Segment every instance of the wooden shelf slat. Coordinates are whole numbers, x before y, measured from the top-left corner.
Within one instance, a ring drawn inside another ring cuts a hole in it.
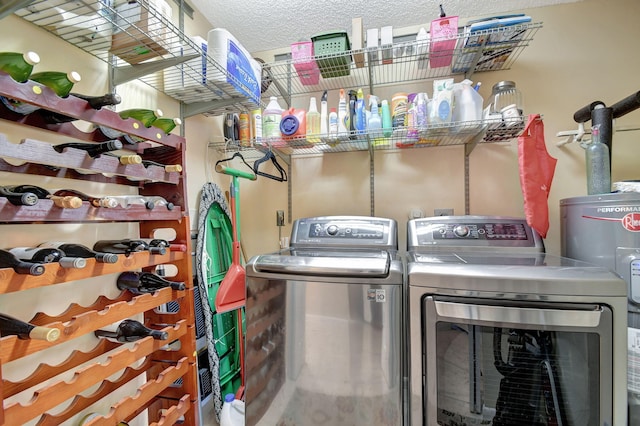
[[[4,348],[0,354],[0,359],[4,363],[16,360],[47,348],[55,346],[114,323],[122,319],[129,318],[133,316],[155,308],[160,305],[184,296],[185,291],[176,291],[166,288],[152,294],[146,294],[134,297],[130,302],[121,301],[110,305],[101,311],[88,311],[76,316],[71,320],[64,323],[59,321],[45,325],[49,327],[58,328],[61,333],[60,338],[53,342],[38,340],[22,340],[14,336],[7,336],[0,339],[0,345]],[[182,326],[186,329],[187,325]]]
[[[163,330],[169,332],[169,339],[165,341],[155,340],[149,336],[135,343],[132,348],[125,347],[121,350],[108,357],[104,363],[95,363],[76,372],[71,380],[57,382],[35,392],[32,399],[27,404],[14,403],[5,407],[5,415],[17,424],[23,424],[69,399],[121,370],[125,367],[147,356],[166,344],[181,337],[187,331],[184,321],[173,327],[167,327]],[[186,361],[182,367],[175,370],[182,372],[166,375],[171,377],[176,376],[172,381],[183,375],[188,365]],[[148,389],[155,390],[151,385]],[[170,367],[167,372],[175,367]]]
[[[132,119],[122,119],[117,112],[106,109],[94,110],[86,101],[71,95],[66,98],[60,98],[49,88],[33,81],[28,81],[24,83],[18,83],[7,74],[0,71],[0,95],[39,106],[39,107],[82,120],[105,126],[143,139],[180,149],[184,147],[184,138],[173,134],[167,135],[155,127],[146,128],[139,121]],[[63,134],[70,123],[66,126],[52,125],[44,127],[23,120],[24,124]],[[92,141],[95,134],[75,132],[74,136],[83,140]],[[12,121],[16,121],[16,114],[0,114],[0,118],[8,119]]]
[[[178,252],[169,252],[163,255],[150,254],[148,251],[132,253],[128,258],[121,254],[117,263],[112,264],[100,263],[93,259],[86,259],[87,266],[81,269],[69,268],[63,268],[57,263],[45,264],[45,273],[40,276],[35,276],[15,273],[13,269],[7,268],[0,269],[0,294],[3,294],[79,280],[104,275],[144,268],[156,265],[179,262],[190,257],[188,253]],[[191,286],[190,282],[185,282],[186,286]]]

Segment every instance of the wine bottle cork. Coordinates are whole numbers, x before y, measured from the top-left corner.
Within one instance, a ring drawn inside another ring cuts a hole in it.
[[[182,171],[182,166],[178,164],[174,164],[176,165],[166,165],[164,166],[165,172],[178,172],[178,173]]]
[[[119,202],[115,199],[111,197],[103,197],[105,198],[100,198],[98,201],[98,207],[113,208],[117,207]]]
[[[142,162],[142,158],[138,155],[124,155],[119,157],[119,160],[122,165],[139,164],[143,163]]]
[[[51,328],[36,326],[30,331],[29,336],[31,339],[44,340],[49,342],[53,342],[57,340],[60,336],[60,330],[55,328]]]
[[[57,207],[66,208],[71,208],[76,209],[82,207],[82,201],[79,197],[71,196],[48,196],[54,203]]]

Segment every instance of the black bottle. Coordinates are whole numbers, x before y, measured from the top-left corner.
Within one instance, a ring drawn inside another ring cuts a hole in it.
[[[89,96],[76,93],[71,93],[70,95],[77,97],[86,101],[92,109],[98,110],[105,106],[111,106],[120,104],[121,100],[120,95],[111,92],[101,96]],[[37,111],[47,123],[54,124],[59,124],[78,120],[76,118],[45,109],[41,109]]]
[[[32,206],[37,204],[39,197],[32,192],[28,191],[16,191],[14,186],[0,186],[0,196],[6,198],[11,204],[19,206],[21,205],[28,206]]]
[[[148,336],[152,336],[156,340],[168,340],[168,333],[164,331],[154,330],[148,328],[138,321],[129,319],[122,321],[117,327],[116,331],[100,330],[93,331],[96,337],[101,337],[111,339],[121,343],[132,342],[142,339]]]
[[[135,294],[152,293],[166,287],[170,287],[175,290],[185,290],[185,286],[184,282],[175,282],[167,280],[155,274],[148,272],[130,272],[122,272],[117,279],[117,287],[121,290],[128,290]]]
[[[3,337],[11,335],[16,335],[19,339],[26,340],[31,339],[44,340],[50,342],[57,340],[60,336],[60,332],[58,329],[38,326],[25,322],[5,314],[0,313],[0,336]]]
[[[62,250],[66,255],[84,259],[93,258],[100,263],[116,263],[118,260],[118,255],[113,253],[97,252],[83,245],[75,243],[53,242],[48,242],[37,245],[39,247],[54,248]]]
[[[101,154],[115,150],[119,150],[123,148],[122,142],[115,140],[99,143],[84,143],[76,142],[59,144],[52,147],[56,152],[61,153],[67,148],[73,148],[86,151],[89,156],[93,158],[97,157]]]
[[[41,263],[23,261],[19,259],[12,253],[8,251],[0,249],[0,268],[13,268],[16,273],[21,274],[37,276],[42,275],[45,271],[44,267]]]
[[[127,256],[134,252],[148,251],[152,254],[160,254],[162,255],[166,253],[166,247],[151,247],[146,241],[139,239],[121,239],[119,240],[103,240],[97,241],[94,245],[93,250],[100,252],[123,254]]]

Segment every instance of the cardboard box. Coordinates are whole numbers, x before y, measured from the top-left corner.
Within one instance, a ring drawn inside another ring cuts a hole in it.
[[[382,64],[391,64],[393,61],[393,53],[392,49],[393,39],[393,26],[386,26],[381,28],[380,38],[382,50]]]
[[[371,28],[367,30],[366,45],[368,52],[368,59],[371,64],[378,64],[379,58],[378,51],[379,41],[378,28]]]
[[[165,18],[170,21],[171,17],[171,7],[163,0],[150,0],[143,6],[138,3],[125,3],[117,7],[115,20],[116,28],[112,37],[111,53],[131,64],[136,64],[168,53],[168,47],[172,32],[163,20]]]
[[[353,57],[356,67],[360,68],[364,67],[365,59],[362,50],[364,47],[364,33],[363,22],[362,18],[352,18],[352,26],[351,47],[354,52]]]

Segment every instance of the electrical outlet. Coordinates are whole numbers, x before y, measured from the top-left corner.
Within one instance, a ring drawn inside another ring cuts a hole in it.
[[[434,216],[452,216],[454,213],[454,209],[450,208],[444,208],[442,209],[434,209]]]
[[[276,218],[277,226],[284,226],[285,219],[284,216],[284,211],[282,210],[277,210],[276,213]]]

